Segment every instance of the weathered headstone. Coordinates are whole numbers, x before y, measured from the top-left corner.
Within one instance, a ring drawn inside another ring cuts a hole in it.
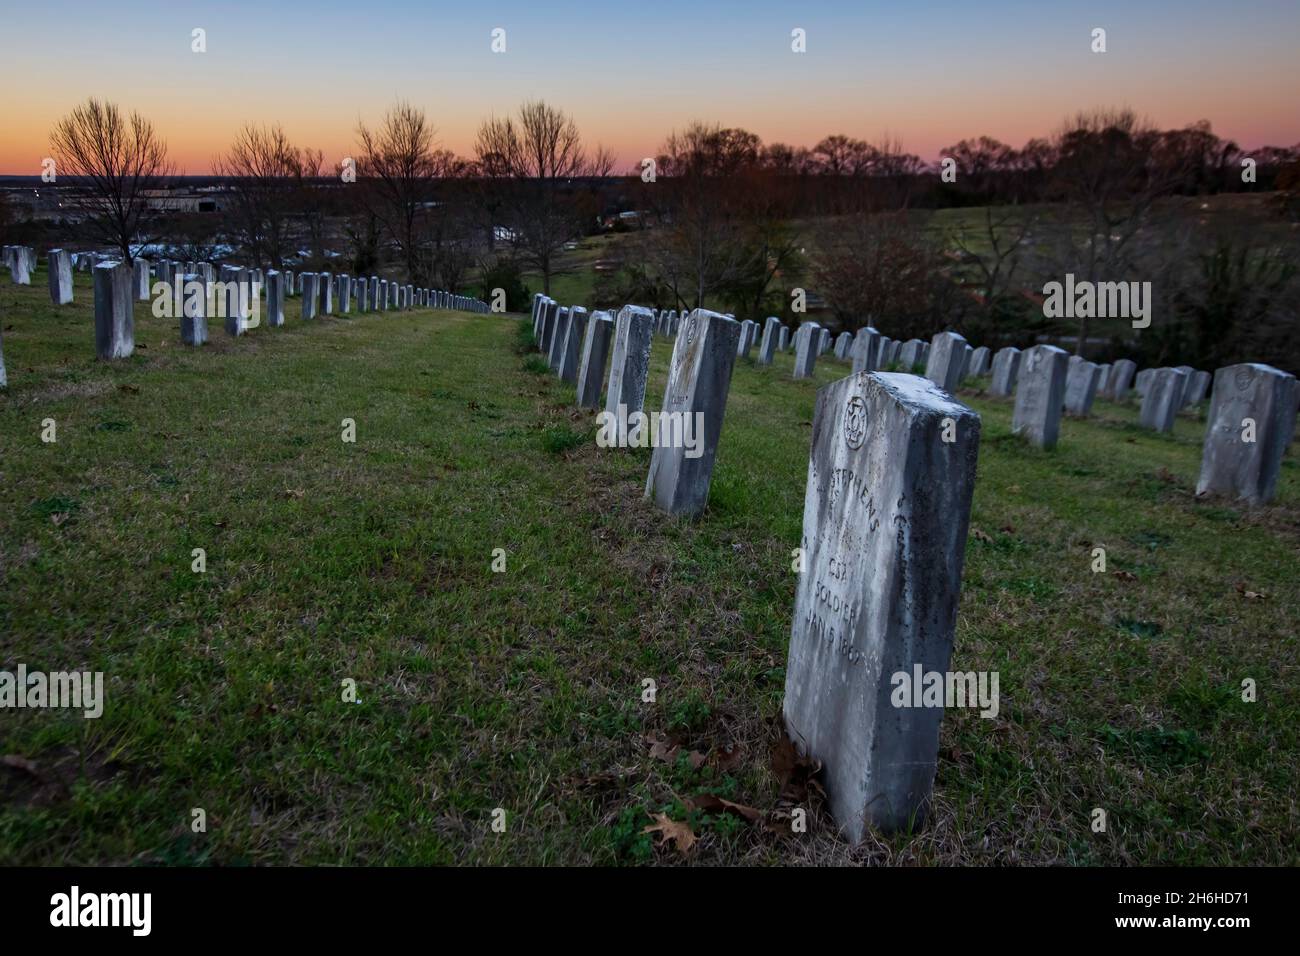
[[[618,445],[623,445],[627,439],[627,419],[634,414],[643,412],[653,329],[653,315],[649,309],[630,305],[622,307],[615,321],[613,350],[606,394],[606,410],[618,423]]]
[[[179,319],[181,339],[184,345],[201,346],[208,340],[207,317],[209,302],[208,284],[199,272],[182,275],[182,306]]]
[[[1140,412],[1140,423],[1142,427],[1154,429],[1159,432],[1172,432],[1182,401],[1188,375],[1179,368],[1156,368],[1147,384]]]
[[[318,274],[309,272],[298,273],[302,283],[301,292],[301,317],[305,320],[310,320],[316,318],[319,304],[319,295],[318,284],[320,278]]]
[[[555,327],[549,344],[548,363],[550,369],[558,374],[569,326],[569,316],[570,308],[561,306],[556,313]]]
[[[599,408],[602,391],[606,378],[606,367],[614,323],[608,312],[601,311],[592,314],[588,323],[582,346],[581,360],[577,380],[577,402],[580,407],[592,409]]]
[[[757,333],[757,323],[751,320],[746,319],[741,323],[741,332],[737,347],[737,356],[743,358],[748,358],[749,352],[756,337]]]
[[[17,285],[30,285],[30,278],[31,264],[28,259],[24,247],[20,246],[11,247],[9,264],[11,273],[11,280]]]
[[[151,288],[150,277],[151,263],[146,259],[136,258],[133,263],[133,278],[134,298],[138,301],[148,301],[151,296]]]
[[[1204,400],[1211,381],[1210,373],[1200,370],[1193,370],[1187,389],[1184,404],[1188,406],[1198,404]]]
[[[898,358],[898,362],[903,372],[915,374],[918,366],[924,368],[924,349],[925,343],[918,339],[911,339],[901,345]]]
[[[953,332],[940,332],[933,337],[930,355],[925,377],[946,391],[953,392],[960,383],[969,347],[963,336]]]
[[[989,390],[991,394],[995,396],[1008,397],[1014,393],[1016,386],[1021,358],[1021,350],[1009,346],[1001,349],[994,355],[992,363],[992,377]]]
[[[817,356],[822,355],[830,351],[833,345],[832,336],[828,328],[819,327],[818,332],[818,339],[816,345]]]
[[[796,352],[792,377],[796,380],[811,377],[814,373],[816,360],[819,353],[819,345],[823,330],[818,323],[809,321],[801,324],[795,334],[795,346]]]
[[[1125,400],[1131,387],[1137,364],[1127,359],[1119,359],[1114,363],[1107,382],[1106,395],[1112,400],[1117,402]]]
[[[1183,392],[1179,399],[1178,406],[1180,410],[1188,404],[1187,399],[1194,370],[1191,366],[1183,365],[1176,368],[1185,374],[1182,382]]]
[[[783,328],[778,318],[769,316],[765,320],[758,358],[758,365],[771,365],[774,359],[775,352],[778,347],[780,332]]]
[[[1140,397],[1145,397],[1147,391],[1147,387],[1156,369],[1152,368],[1137,371],[1134,384],[1134,389]]]
[[[850,332],[844,331],[836,338],[834,348],[835,357],[840,360],[848,361],[850,356],[850,349],[852,348],[854,337]]]
[[[653,453],[645,493],[658,508],[676,515],[696,516],[706,507],[740,331],[738,322],[716,313],[698,309],[691,311],[675,341]]]
[[[71,255],[67,250],[59,249],[54,249],[49,252],[48,259],[48,284],[52,303],[56,305],[63,305],[73,301],[73,288]]]
[[[1100,372],[1099,366],[1095,363],[1081,359],[1068,365],[1064,409],[1073,416],[1084,417],[1090,415],[1098,384]]]
[[[351,314],[352,290],[352,278],[348,275],[344,274],[337,277],[337,298],[338,302],[337,307],[339,314]]]
[[[284,293],[285,283],[283,274],[277,270],[268,270],[265,274],[267,308],[266,306],[267,322],[268,327],[280,327],[284,325]]]
[[[967,373],[969,377],[980,377],[989,373],[991,356],[989,347],[982,346],[974,349],[970,356],[970,366]]]
[[[1063,349],[1048,345],[1037,345],[1022,352],[1013,414],[1012,431],[1039,448],[1050,449],[1056,445],[1059,435],[1068,371],[1069,356]]]
[[[576,385],[581,358],[582,346],[585,338],[588,319],[588,312],[585,307],[574,306],[569,309],[569,317],[565,340],[562,347],[557,374],[562,381]]]
[[[123,263],[111,261],[95,266],[93,275],[96,355],[103,360],[129,357],[134,349],[133,298],[131,294],[131,269]]]
[[[824,386],[817,395],[805,498],[799,574],[785,683],[784,720],[795,749],[820,763],[831,813],[849,841],[861,842],[869,826],[888,832],[920,824],[926,816],[935,775],[943,701],[900,696],[901,677],[949,673],[980,436],[980,417],[927,379],[904,373],[859,373]]]
[[[1215,375],[1196,494],[1221,494],[1256,504],[1267,502],[1274,498],[1282,461],[1294,435],[1297,411],[1297,380],[1291,374],[1264,364],[1241,364],[1218,369]]]
[[[881,365],[881,347],[883,343],[883,338],[875,327],[865,326],[860,328],[853,342],[851,352],[853,373],[876,371]]]
[[[559,313],[558,301],[548,298],[545,305],[545,312],[541,325],[541,335],[539,339],[539,349],[543,355],[549,358],[551,347],[555,336]]]
[[[779,331],[778,344],[777,346],[778,350],[783,352],[788,350],[790,343],[790,330],[787,326],[782,325]]]

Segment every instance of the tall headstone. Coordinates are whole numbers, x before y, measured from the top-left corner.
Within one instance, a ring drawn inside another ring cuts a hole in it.
[[[541,325],[541,335],[539,341],[539,351],[549,359],[550,350],[555,336],[559,315],[559,306],[556,300],[548,298],[545,304],[545,312]]]
[[[1140,412],[1140,425],[1144,427],[1167,433],[1173,431],[1177,414],[1181,407],[1188,375],[1179,368],[1156,368],[1147,384]]]
[[[796,379],[800,379],[812,377],[819,352],[819,346],[823,330],[818,323],[809,321],[801,324],[795,334],[795,346],[796,352],[792,377]]]
[[[182,307],[180,313],[180,332],[183,345],[200,346],[208,341],[207,317],[209,302],[208,285],[202,274],[196,272],[182,275]]]
[[[63,305],[73,301],[73,288],[71,255],[67,250],[59,249],[52,249],[48,257],[48,281],[51,300],[54,305]]]
[[[741,333],[738,341],[737,350],[737,356],[743,358],[748,358],[749,352],[757,335],[757,323],[751,320],[747,319],[741,323]],[[667,328],[665,328],[665,336],[667,333]]]
[[[674,515],[697,516],[706,506],[740,331],[738,322],[716,313],[696,308],[687,317],[674,344],[657,435],[652,438],[654,446],[645,494],[657,507]]]
[[[1137,364],[1127,359],[1120,359],[1113,363],[1112,369],[1107,381],[1106,394],[1110,399],[1117,402],[1125,400],[1131,387]]]
[[[351,310],[352,294],[352,280],[350,276],[346,275],[339,275],[337,278],[337,307],[339,314],[350,314]]]
[[[1021,356],[1013,415],[1012,432],[1024,438],[1031,444],[1044,449],[1054,448],[1058,440],[1065,395],[1069,356],[1063,349],[1048,345],[1038,345],[1024,351]]]
[[[129,357],[134,349],[133,299],[131,285],[132,272],[128,266],[116,261],[110,261],[96,266],[93,273],[95,331],[96,352],[100,359],[113,359]]]
[[[960,383],[969,347],[963,336],[953,332],[939,332],[933,338],[925,377],[946,391],[953,392]]]
[[[778,318],[770,316],[765,320],[758,358],[758,365],[771,365],[773,361],[775,352],[779,344],[780,331],[783,327]],[[676,321],[674,316],[674,326]]]
[[[30,278],[31,264],[27,257],[25,248],[21,246],[11,247],[9,264],[11,273],[11,280],[17,285],[30,285]]]
[[[1096,363],[1081,359],[1077,361],[1072,361],[1068,364],[1064,409],[1073,416],[1084,417],[1089,416],[1099,382],[1100,368]]]
[[[989,391],[993,396],[1010,397],[1015,391],[1021,358],[1021,350],[1009,346],[1001,349],[994,355],[992,363],[992,377]]]
[[[148,301],[151,296],[150,272],[151,264],[148,259],[136,258],[133,263],[133,278],[134,298],[138,301]]]
[[[606,394],[606,410],[619,424],[618,444],[622,445],[627,441],[626,422],[631,415],[643,412],[653,331],[653,313],[647,308],[629,305],[622,308],[615,321],[613,350]]]
[[[582,346],[581,359],[577,379],[577,402],[580,407],[595,409],[599,408],[603,385],[607,379],[605,372],[614,323],[608,313],[601,311],[592,314],[588,322]]]
[[[858,332],[852,343],[851,356],[853,373],[876,371],[881,367],[881,347],[883,343],[883,338],[875,328],[870,326],[863,326]]]
[[[786,352],[790,345],[790,331],[789,327],[783,325],[780,327],[777,347],[779,351]]]
[[[801,558],[785,683],[784,720],[795,749],[821,763],[831,813],[848,840],[860,842],[869,826],[888,832],[921,823],[928,809],[937,760],[942,702],[897,693],[901,683],[928,674],[947,675],[951,658],[980,438],[980,417],[929,380],[907,373],[857,373],[821,388],[817,397],[805,496]]]
[[[555,326],[549,345],[548,362],[550,369],[558,374],[569,327],[569,315],[570,309],[566,307],[560,307],[557,312]]]
[[[318,274],[309,272],[298,273],[302,282],[301,297],[302,320],[310,320],[316,318],[319,305],[319,290],[318,285],[320,277]]]
[[[1282,460],[1294,436],[1297,413],[1297,380],[1293,375],[1267,365],[1249,363],[1220,368],[1215,374],[1200,473],[1196,494],[1221,494],[1256,504],[1267,502],[1274,498]]]
[[[280,327],[284,325],[284,295],[285,283],[283,274],[277,270],[268,270],[265,275],[267,325],[271,327]]]
[[[585,338],[588,319],[588,311],[585,307],[575,306],[569,309],[569,319],[564,343],[562,347],[557,374],[561,380],[576,386],[581,357],[582,347]]]

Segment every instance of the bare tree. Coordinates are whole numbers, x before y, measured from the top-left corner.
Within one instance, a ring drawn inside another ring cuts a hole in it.
[[[241,129],[228,152],[213,162],[214,172],[228,179],[233,226],[237,239],[258,265],[282,270],[286,256],[292,249],[291,220],[294,214],[307,208],[303,193],[312,179],[319,175],[322,158],[320,152],[293,147],[280,125],[268,127],[249,124]]]
[[[149,204],[149,194],[160,187],[175,170],[167,156],[167,148],[149,120],[134,112],[126,119],[116,105],[90,98],[58,122],[51,133],[51,148],[58,175],[79,179],[70,201],[84,215],[95,237],[118,248],[124,261],[132,261],[132,243],[146,243],[150,237],[145,233],[155,219]]]
[[[567,242],[581,233],[583,205],[574,180],[606,177],[612,168],[612,157],[602,148],[586,149],[573,117],[541,100],[523,103],[516,117],[492,118],[482,124],[477,135],[476,152],[482,175],[510,181],[507,207],[511,240],[522,260],[542,274],[544,292],[549,292],[557,254]]]
[[[435,130],[422,110],[400,100],[390,110],[374,131],[361,122],[357,130],[361,152],[358,163],[359,182],[364,184],[363,195],[371,212],[396,246],[411,281],[424,282],[428,277],[423,266],[420,245],[421,219],[432,205],[435,179],[447,173],[454,156],[435,148]]]

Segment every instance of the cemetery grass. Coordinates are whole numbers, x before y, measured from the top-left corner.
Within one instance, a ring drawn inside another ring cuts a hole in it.
[[[501,318],[424,310],[304,321],[290,298],[287,327],[229,340],[214,321],[208,347],[183,349],[174,322],[136,310],[136,355],[116,364],[94,362],[89,277],[78,272],[74,306],[50,306],[42,267],[28,289],[0,283],[8,390],[0,394],[0,636],[4,669],[104,671],[106,705],[97,721],[56,710],[0,711],[0,862],[194,865],[456,863],[1296,864],[1298,582],[1300,575],[1300,470],[1291,451],[1276,504],[1256,509],[1193,498],[1203,422],[1184,414],[1171,437],[1139,431],[1134,407],[1100,403],[1093,421],[1065,421],[1060,447],[1042,454],[1010,437],[1010,403],[963,390],[984,424],[952,669],[999,671],[1001,704],[995,720],[967,710],[945,714],[931,820],[915,833],[874,837],[857,849],[840,842],[813,790],[808,834],[790,835],[774,767],[815,388],[847,373],[846,364],[820,359],[815,382],[792,382],[788,354],[768,370],[742,360],[733,380],[708,514],[696,523],[665,518],[641,499],[650,452],[597,449],[593,418],[526,353],[527,324]],[[643,831],[657,813],[692,827],[690,853]],[[655,338],[648,405],[659,407],[669,342]],[[757,811],[706,813],[708,793]],[[207,573],[191,572],[192,549],[206,549]],[[340,441],[342,419],[356,420],[356,444]],[[1107,811],[1107,833],[1091,832],[1093,808]],[[1241,701],[1242,679],[1257,682],[1258,703]],[[57,443],[39,441],[45,418],[57,422]],[[492,573],[493,548],[506,549],[507,572]],[[191,832],[194,808],[206,811],[207,832]],[[1093,573],[1094,547],[1106,548],[1106,572]],[[506,833],[492,832],[493,809],[506,810]],[[343,680],[356,680],[358,703],[343,701]],[[642,702],[644,679],[657,682],[656,702]]]

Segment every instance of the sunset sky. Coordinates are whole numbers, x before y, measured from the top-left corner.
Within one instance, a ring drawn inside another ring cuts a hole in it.
[[[205,173],[244,122],[280,122],[295,143],[323,149],[329,166],[354,152],[356,121],[375,122],[399,96],[425,109],[437,127],[441,146],[469,155],[480,120],[513,111],[523,99],[541,97],[573,114],[586,137],[615,151],[622,172],[658,148],[667,133],[698,118],[751,129],[765,140],[810,146],[831,132],[875,141],[888,133],[927,161],[959,139],[987,133],[1018,147],[1031,136],[1049,134],[1071,111],[1096,106],[1128,106],[1166,128],[1208,118],[1216,131],[1247,148],[1300,143],[1300,4],[1293,0],[1166,0],[1010,2],[656,2],[349,2],[74,2],[6,3],[0,42],[0,174],[39,174],[53,122],[91,94],[139,111],[156,123],[182,172]],[[1090,52],[1092,28],[1106,29],[1108,53]],[[206,29],[207,53],[191,53],[192,29]],[[807,53],[791,52],[791,30],[806,30]],[[506,53],[491,52],[491,30],[506,30]]]

